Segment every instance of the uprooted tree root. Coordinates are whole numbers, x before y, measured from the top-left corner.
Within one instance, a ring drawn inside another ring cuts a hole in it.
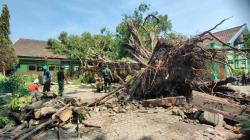
[[[128,92],[131,98],[138,99],[158,98],[159,97],[174,96],[183,95],[187,97],[191,95],[192,88],[191,85],[192,80],[197,76],[197,70],[202,68],[204,59],[210,56],[206,54],[202,48],[197,45],[201,41],[199,38],[195,38],[182,42],[167,43],[161,39],[157,44],[147,67],[141,71],[135,76],[134,81],[130,83],[129,87]]]

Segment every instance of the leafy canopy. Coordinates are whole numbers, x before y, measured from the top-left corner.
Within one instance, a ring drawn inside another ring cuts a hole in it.
[[[146,29],[148,31],[153,31],[157,33],[159,35],[163,37],[165,37],[170,30],[172,29],[172,25],[170,20],[169,20],[167,15],[161,15],[157,12],[158,11],[149,13],[150,7],[150,5],[149,4],[141,3],[134,11],[132,15],[124,14],[122,20],[122,21],[116,28],[117,36],[121,38],[126,39],[129,37],[129,30],[127,24],[132,21],[135,22],[136,22],[138,30],[143,37],[144,34],[146,40],[149,37],[146,37],[147,34],[145,30]],[[159,28],[155,28],[155,26],[157,23],[156,19],[151,17],[144,23],[144,19],[147,14],[153,14],[158,17],[160,21],[159,26],[160,26]],[[145,29],[142,29],[144,28],[145,26]]]
[[[130,31],[128,27],[128,22],[135,22],[136,27],[139,35],[142,40],[146,44],[146,48],[150,48],[150,33],[155,33],[159,37],[166,38],[171,30],[172,26],[171,22],[167,15],[162,15],[157,12],[150,12],[150,5],[148,4],[142,3],[134,10],[132,14],[124,14],[121,22],[117,25],[115,34],[111,33],[107,28],[103,28],[100,30],[100,34],[94,35],[90,33],[85,32],[80,35],[69,35],[65,32],[60,33],[57,39],[49,39],[48,42],[49,47],[55,52],[61,54],[65,54],[71,58],[75,59],[79,59],[83,63],[88,60],[97,59],[98,55],[102,55],[109,59],[120,59],[124,57],[130,56],[129,54],[123,46],[124,43],[129,40],[130,36]],[[145,17],[149,14],[156,15],[159,21],[152,17],[148,17],[146,22],[144,22]]]
[[[65,54],[71,58],[74,59],[79,59],[82,63],[86,63],[86,61],[95,59],[101,54],[105,56],[109,59],[112,59],[117,57],[116,51],[114,47],[115,45],[116,47],[116,40],[110,32],[105,28],[101,29],[102,34],[96,35],[91,35],[91,33],[87,32],[85,32],[80,35],[69,35],[65,32],[60,33],[60,34],[57,39],[49,39],[48,42],[48,46],[56,53],[61,54]]]

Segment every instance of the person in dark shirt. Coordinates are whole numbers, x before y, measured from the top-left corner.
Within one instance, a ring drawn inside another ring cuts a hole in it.
[[[43,71],[44,83],[43,92],[49,92],[50,91],[51,83],[51,76],[50,72],[46,66],[45,65],[42,69]]]
[[[60,69],[57,74],[57,78],[59,87],[59,95],[62,96],[63,96],[64,86],[64,78],[65,80],[64,71],[64,67],[60,67]]]
[[[245,85],[247,85],[247,78],[245,72],[243,72],[242,75],[242,83],[243,87]]]
[[[108,66],[107,64],[103,70],[102,69],[102,74],[104,81],[104,89],[106,93],[108,88],[110,93],[111,89],[111,81],[113,78],[112,72],[111,71],[108,67]]]

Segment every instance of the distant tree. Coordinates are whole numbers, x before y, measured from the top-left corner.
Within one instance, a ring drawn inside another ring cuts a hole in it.
[[[171,21],[169,20],[167,15],[161,15],[157,13],[159,12],[147,12],[151,9],[149,4],[141,3],[134,11],[132,15],[124,14],[123,17],[122,21],[116,28],[117,37],[120,38],[121,44],[123,45],[120,45],[126,48],[126,49],[121,50],[120,55],[121,55],[125,54],[127,50],[136,60],[140,62],[144,62],[148,60],[150,54],[156,45],[157,42],[159,37],[165,38],[172,27]]]
[[[246,48],[250,48],[250,34],[244,34],[244,47]]]
[[[78,59],[81,63],[81,68],[87,67],[87,62],[89,61],[96,60],[101,57],[99,56],[106,57],[103,59],[113,59],[117,58],[116,41],[112,34],[106,29],[102,28],[102,34],[98,35],[91,35],[91,33],[87,32],[82,33],[82,35],[69,35],[65,32],[60,33],[58,39],[50,39],[48,40],[48,44],[49,48],[53,50],[55,53],[67,55],[69,57],[73,59]]]
[[[10,21],[9,23],[10,16],[9,12],[8,7],[5,3],[2,7],[2,11],[0,19],[0,41],[4,43],[11,44],[11,41],[9,37],[10,33]]]
[[[10,34],[10,27],[9,20],[10,16],[9,14],[8,7],[5,3],[2,8],[2,11],[0,19],[0,71],[5,72],[6,70],[11,68],[16,65],[17,61],[15,53],[15,49],[10,45],[12,44],[9,36]]]
[[[14,48],[7,45],[3,43],[0,43],[0,71],[4,72],[5,74],[5,71],[11,68],[17,64],[17,58],[16,60],[15,50]]]
[[[170,41],[179,39],[177,40],[186,40],[188,37],[182,34],[175,32],[171,32],[169,33],[165,36],[165,40]]]

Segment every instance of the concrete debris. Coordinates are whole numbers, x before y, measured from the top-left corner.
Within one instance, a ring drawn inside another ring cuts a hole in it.
[[[114,107],[113,110],[114,112],[119,113],[119,107]]]
[[[210,125],[216,126],[220,126],[222,127],[224,123],[223,116],[223,115],[216,113],[214,113],[206,111],[204,112],[200,115],[199,120],[203,123],[212,124]]]
[[[183,111],[178,108],[173,108],[172,110],[172,114],[175,115],[181,116],[182,119],[185,119],[187,117],[184,113]]]
[[[100,110],[100,108],[99,107],[95,107],[94,110],[94,112],[99,112]]]
[[[162,123],[166,120],[161,119],[169,116],[169,125],[174,120],[182,125],[194,127],[210,127],[209,129],[201,130],[203,132],[198,134],[200,139],[204,138],[221,140],[229,138],[238,138],[241,134],[240,127],[226,125],[224,121],[224,114],[215,112],[208,110],[214,107],[213,109],[228,111],[234,111],[234,113],[239,113],[229,108],[230,107],[241,108],[240,105],[231,104],[227,101],[223,99],[223,106],[217,107],[221,100],[220,98],[203,95],[196,95],[201,93],[196,93],[191,104],[186,104],[186,99],[182,96],[151,99],[142,101],[110,102],[104,102],[98,105],[92,106],[84,106],[84,99],[78,98],[66,98],[62,101],[57,99],[38,100],[29,105],[22,108],[22,112],[25,117],[25,112],[32,111],[31,115],[35,115],[38,117],[25,118],[29,120],[30,126],[36,127],[41,126],[45,127],[47,125],[53,127],[57,127],[54,120],[60,123],[62,129],[68,132],[70,131],[74,132],[76,127],[80,131],[79,133],[87,131],[90,133],[94,133],[95,128],[103,129],[112,119],[112,123],[118,123],[126,119],[125,116],[134,118],[129,114],[135,114],[134,116],[139,120],[147,116],[153,116],[146,119],[156,123]],[[78,119],[78,128],[75,120],[81,117],[85,119],[92,116],[88,112],[96,114],[107,114],[108,119],[104,121],[100,118],[103,123],[97,122],[94,126],[93,123],[84,123],[84,119],[81,123]],[[54,123],[43,122],[42,120],[47,117],[52,119]],[[157,118],[158,114],[163,116]],[[214,126],[221,128],[217,130]],[[26,119],[19,119],[23,122]],[[30,128],[26,128],[22,131],[25,131]],[[81,116],[75,115],[80,113]],[[17,116],[21,116],[21,114],[17,114]],[[138,123],[144,123],[138,121]]]

